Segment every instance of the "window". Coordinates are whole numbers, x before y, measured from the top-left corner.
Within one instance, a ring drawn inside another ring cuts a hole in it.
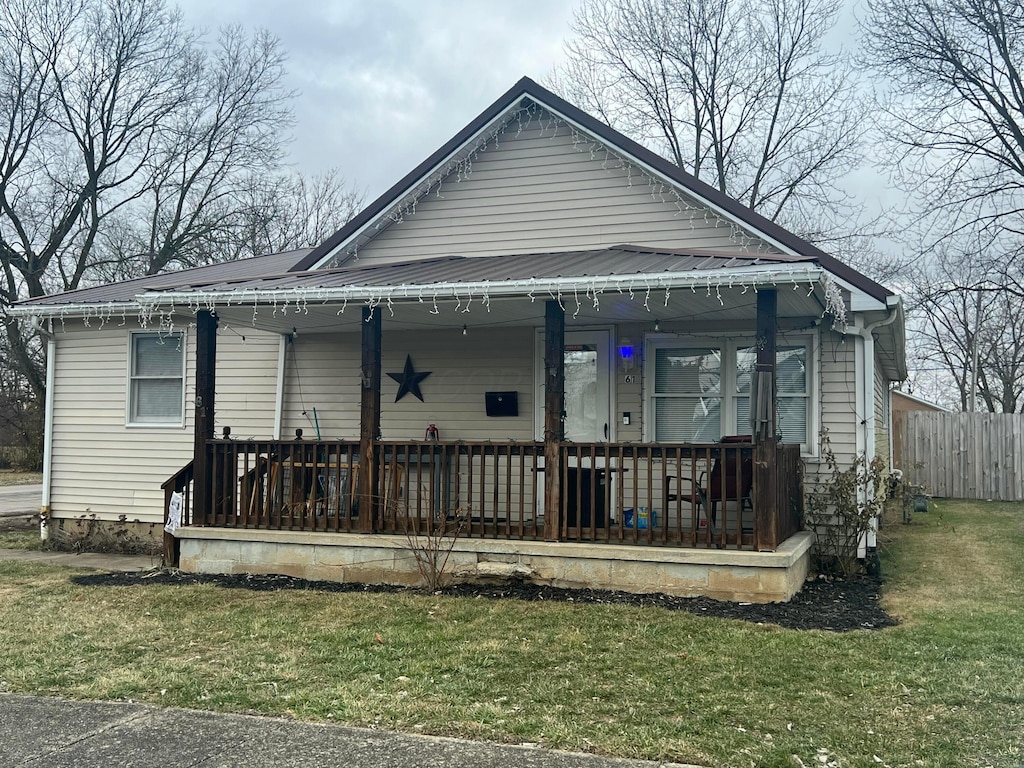
[[[182,333],[133,333],[130,337],[130,353],[128,423],[134,425],[150,425],[179,426],[183,424],[184,402],[184,338]]]
[[[715,442],[721,437],[721,372],[722,354],[720,349],[708,347],[704,348],[660,348],[655,350],[654,391],[655,440],[670,442]]]
[[[677,442],[716,442],[722,435],[751,433],[750,417],[751,383],[755,373],[756,349],[746,340],[728,340],[716,345],[681,345],[675,341],[649,340],[647,359],[654,369],[648,371],[650,418],[654,441]],[[777,406],[776,413],[778,429],[784,443],[800,443],[805,453],[815,444],[810,436],[813,418],[810,366],[812,345],[810,339],[802,343],[778,345],[776,359]]]

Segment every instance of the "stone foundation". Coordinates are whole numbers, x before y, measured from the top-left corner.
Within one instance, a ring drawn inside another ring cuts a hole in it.
[[[642,547],[628,545],[461,539],[455,543],[446,570],[457,581],[489,581],[516,578],[558,587],[607,589],[641,593],[658,592],[687,597],[706,596],[721,600],[748,602],[777,602],[789,600],[801,587],[808,573],[812,533],[802,531],[788,540],[775,552]],[[190,527],[179,529],[181,569],[188,572],[281,574],[311,580],[416,585],[421,579],[409,541],[401,536],[249,530]]]

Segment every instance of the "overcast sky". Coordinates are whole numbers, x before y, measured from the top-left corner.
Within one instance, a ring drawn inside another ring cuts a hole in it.
[[[563,56],[563,41],[571,36],[572,11],[582,0],[520,0],[514,4],[489,0],[216,0],[177,0],[189,23],[213,31],[227,24],[267,28],[279,37],[288,55],[289,87],[297,91],[291,162],[307,174],[338,167],[351,186],[372,201],[456,133],[524,75],[542,82]],[[873,167],[864,167],[849,175],[846,186],[874,211],[893,207],[894,195],[882,173]],[[834,45],[852,44],[855,0],[847,0],[831,38]]]
[[[290,157],[299,169],[308,173],[337,166],[352,185],[372,200],[435,150],[524,75],[540,81],[559,60],[576,0],[520,0],[514,4],[466,0],[180,0],[186,21],[213,31],[226,24],[266,27],[279,37],[288,55],[289,85],[300,93],[293,106],[297,117]]]

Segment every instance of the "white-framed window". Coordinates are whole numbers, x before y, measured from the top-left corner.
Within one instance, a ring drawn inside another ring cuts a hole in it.
[[[168,426],[181,427],[184,423],[185,338],[182,332],[131,332],[129,336],[129,358],[127,410],[127,424],[134,426]]]
[[[743,338],[710,340],[648,337],[645,359],[645,397],[648,410],[646,439],[661,442],[715,442],[725,435],[751,433],[750,408],[751,382],[754,376],[756,353],[752,340]],[[816,444],[815,391],[815,352],[812,337],[781,338],[776,354],[777,424],[783,443],[799,443],[804,454],[812,453]]]

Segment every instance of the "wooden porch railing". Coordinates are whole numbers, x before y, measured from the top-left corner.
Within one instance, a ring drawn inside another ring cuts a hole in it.
[[[194,477],[194,462],[190,461],[161,485],[164,495],[164,524],[166,525],[173,492],[183,493],[183,500],[181,524],[188,525],[191,521],[191,500]],[[163,566],[176,567],[179,563],[179,545],[177,539],[172,535],[164,532],[163,537]]]
[[[706,445],[561,443],[559,449],[562,490],[556,525],[545,525],[551,512],[544,509],[544,444],[540,442],[377,442],[369,491],[359,487],[359,444],[346,441],[247,441],[225,439],[207,441],[213,480],[206,519],[193,520],[198,525],[286,530],[395,533],[420,532],[442,520],[463,522],[461,536],[475,538],[589,541],[660,546],[701,546],[772,549],[800,529],[802,512],[799,447],[735,442]]]

